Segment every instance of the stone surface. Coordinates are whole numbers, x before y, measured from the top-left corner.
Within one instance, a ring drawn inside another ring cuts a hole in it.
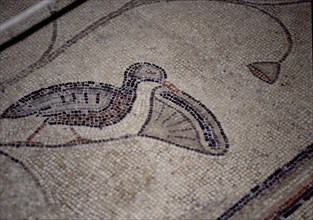
[[[0,35],[0,213],[1,219],[198,219],[273,219],[278,218],[309,219],[312,214],[313,173],[312,168],[313,144],[313,98],[311,2],[287,0],[211,1],[140,0],[100,1],[96,0],[84,1],[62,0]],[[2,22],[37,2],[33,0],[19,1],[0,1],[0,21]]]

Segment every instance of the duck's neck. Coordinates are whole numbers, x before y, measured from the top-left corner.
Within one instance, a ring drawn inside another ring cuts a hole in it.
[[[110,111],[112,113],[114,113],[115,117],[109,122],[112,124],[118,123],[120,121],[130,112],[136,99],[136,92],[139,82],[135,80],[127,79],[129,80],[124,80],[123,85],[119,88],[119,92],[115,95],[113,102],[113,104]]]
[[[125,79],[123,82],[123,84],[121,88],[121,90],[132,92],[136,92],[137,88],[138,88],[138,84],[140,83],[139,81],[135,79],[129,78],[130,79]]]
[[[131,79],[126,79],[123,81],[123,85],[120,88],[120,95],[124,97],[124,101],[120,104],[122,109],[124,109],[126,110],[125,117],[127,113],[131,111],[134,101],[135,103],[136,97],[136,91],[140,82],[134,79],[130,78]]]

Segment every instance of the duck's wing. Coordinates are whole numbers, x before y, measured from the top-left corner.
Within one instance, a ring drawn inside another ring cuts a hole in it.
[[[147,120],[141,129],[138,135],[157,139],[174,145],[206,154],[217,155],[223,155],[227,150],[229,145],[228,140],[219,122],[212,112],[203,104],[184,92],[174,92],[162,87],[158,87],[153,90],[150,102],[150,109]]]
[[[16,118],[25,117],[36,114],[44,117],[55,116],[62,114],[69,114],[73,113],[86,114],[90,112],[96,112],[107,108],[112,104],[112,100],[119,90],[111,85],[101,83],[89,82],[80,82],[61,84],[52,86],[35,91],[25,96],[13,104],[7,109],[4,112],[1,116],[3,118]]]

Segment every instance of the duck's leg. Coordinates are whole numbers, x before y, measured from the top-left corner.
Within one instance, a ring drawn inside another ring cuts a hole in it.
[[[33,142],[32,139],[46,126],[46,122],[43,122],[30,136],[25,140],[27,141],[17,141],[16,143],[18,146],[22,145],[35,146],[43,146],[43,143],[39,142]]]
[[[31,142],[32,140],[39,132],[40,131],[46,126],[45,122],[44,122],[29,136],[26,140],[27,142]]]
[[[73,140],[67,143],[68,144],[77,144],[86,143],[92,140],[85,138],[84,138],[79,135],[73,127],[70,127],[70,129],[76,138],[76,139]]]

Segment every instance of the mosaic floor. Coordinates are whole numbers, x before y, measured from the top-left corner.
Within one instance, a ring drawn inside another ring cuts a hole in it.
[[[313,96],[311,0],[114,0],[108,1],[92,0],[86,1],[62,0],[0,35],[0,104],[0,219],[238,219],[313,219]],[[1,22],[35,4],[37,0],[0,1]]]

